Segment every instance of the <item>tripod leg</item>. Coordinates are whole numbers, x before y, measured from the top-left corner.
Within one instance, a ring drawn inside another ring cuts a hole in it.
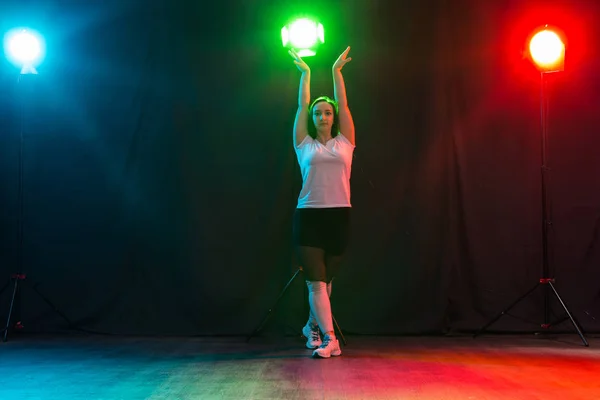
[[[342,331],[337,322],[334,316],[332,314],[332,318],[334,325],[338,332],[341,338],[344,345],[347,345],[347,343]]]
[[[524,299],[536,289],[540,285],[540,281],[537,284],[524,294],[518,298],[511,304],[505,309],[498,314],[491,320],[476,332],[473,336],[473,339],[479,335],[483,332],[490,326],[511,310],[515,306]]]
[[[589,345],[578,325],[569,311],[567,307],[561,298],[556,289],[551,281],[548,282],[548,283],[552,289],[555,295],[571,321],[582,341],[586,347],[589,347]]]
[[[7,342],[8,331],[10,326],[10,322],[14,305],[16,295],[18,288],[18,283],[19,279],[17,276],[15,279],[12,296],[11,299],[10,306],[8,314],[6,326],[3,333],[3,342]]]
[[[70,329],[73,326],[69,319],[46,297],[37,289],[37,284],[33,286],[33,290],[53,309],[56,313],[66,321]]]
[[[263,319],[254,330],[247,338],[246,342],[249,342],[251,338],[257,334],[264,326],[269,319],[272,313],[276,308],[282,298],[285,294],[289,287],[298,275],[300,273],[300,269],[298,269],[288,282],[279,295],[273,306],[269,309],[266,315]]]

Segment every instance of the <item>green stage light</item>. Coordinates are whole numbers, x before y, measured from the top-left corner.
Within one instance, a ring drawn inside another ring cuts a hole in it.
[[[321,23],[305,18],[294,20],[294,21],[282,28],[281,33],[283,46],[287,48],[293,48],[301,57],[312,56],[316,55],[317,50],[320,45],[324,43],[324,29]]]

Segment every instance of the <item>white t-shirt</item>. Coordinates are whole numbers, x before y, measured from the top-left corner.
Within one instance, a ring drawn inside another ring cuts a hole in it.
[[[317,140],[307,135],[304,139],[295,149],[301,172],[303,183],[301,191],[299,195],[297,208],[318,208],[351,207],[350,196],[350,182],[352,158],[355,146],[344,136],[340,133],[324,145]]]

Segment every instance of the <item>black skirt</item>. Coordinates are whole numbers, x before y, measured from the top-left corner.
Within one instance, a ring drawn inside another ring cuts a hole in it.
[[[306,246],[319,248],[323,249],[327,253],[335,256],[343,254],[348,244],[351,207],[342,207],[340,208],[297,208],[294,215],[293,224],[293,237],[295,246]]]

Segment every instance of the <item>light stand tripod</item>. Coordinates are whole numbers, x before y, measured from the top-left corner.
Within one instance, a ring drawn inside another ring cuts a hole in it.
[[[6,325],[2,332],[3,334],[3,342],[7,341],[10,326],[15,304],[18,300],[17,295],[20,295],[21,281],[25,282],[27,276],[24,272],[23,253],[24,224],[23,177],[24,130],[25,118],[25,106],[33,87],[37,74],[27,73],[21,73],[18,78],[19,106],[19,134],[18,189],[18,236],[16,264],[18,272],[12,273],[10,278],[13,282],[13,287],[7,319]],[[38,291],[35,284],[32,289],[58,314],[71,326],[73,326],[66,316],[62,313],[43,295]],[[15,329],[21,329],[23,324],[19,320],[15,325]],[[0,292],[1,293],[10,286],[10,280]]]
[[[552,325],[550,322],[550,302],[551,294],[554,294],[572,323],[586,348],[589,345],[581,330],[563,301],[554,285],[555,278],[550,278],[548,254],[548,230],[552,223],[548,216],[546,175],[548,171],[548,167],[546,157],[547,127],[548,108],[546,72],[541,72],[540,106],[541,122],[541,150],[542,164],[541,168],[542,222],[542,276],[537,284],[524,294],[518,298],[505,309],[493,318],[478,331],[473,335],[476,337],[499,319],[539,287],[542,286],[544,290],[544,323],[540,325],[544,329],[549,329]]]

